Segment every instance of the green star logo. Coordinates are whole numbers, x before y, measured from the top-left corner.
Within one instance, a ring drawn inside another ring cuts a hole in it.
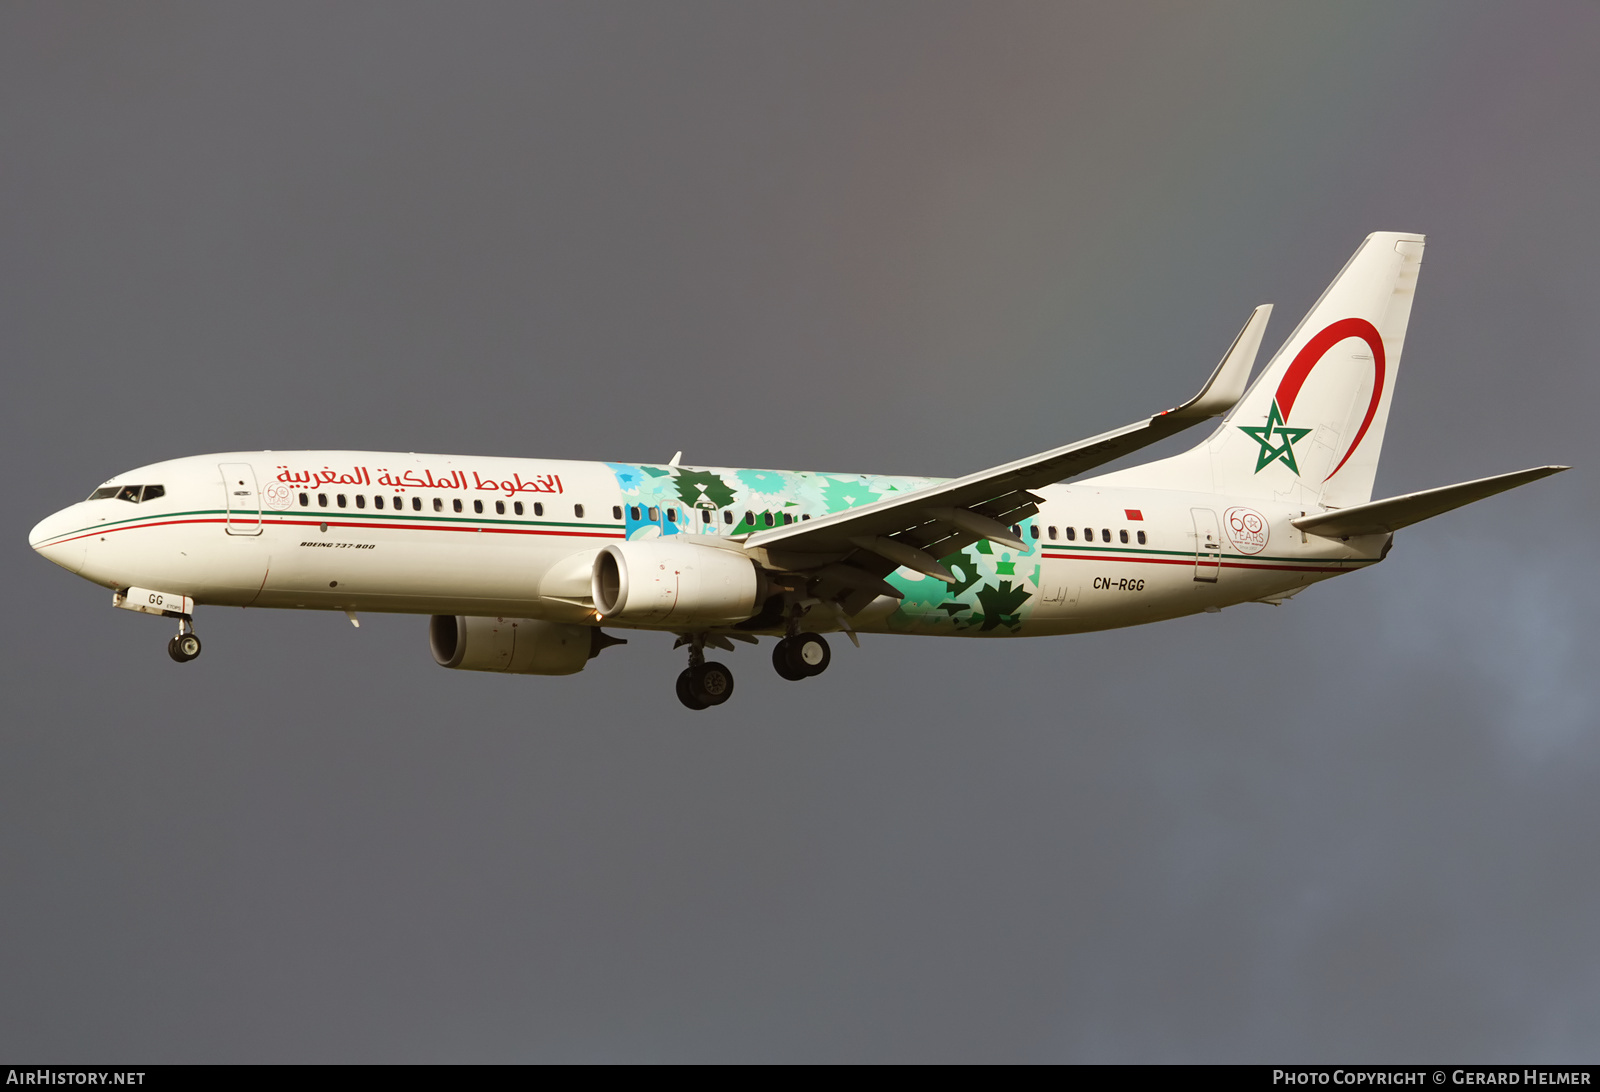
[[[1255,473],[1259,472],[1275,461],[1282,461],[1295,475],[1299,473],[1292,446],[1312,430],[1303,428],[1289,428],[1285,426],[1275,399],[1270,408],[1265,426],[1237,426],[1261,446]]]

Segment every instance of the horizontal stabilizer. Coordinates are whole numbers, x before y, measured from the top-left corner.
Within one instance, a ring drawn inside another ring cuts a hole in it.
[[[1389,533],[1471,503],[1570,468],[1565,466],[1544,466],[1391,498],[1292,520],[1292,525],[1303,531],[1325,537],[1338,538]]]

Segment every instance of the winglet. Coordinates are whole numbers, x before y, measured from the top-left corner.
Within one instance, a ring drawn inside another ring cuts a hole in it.
[[[1273,305],[1267,304],[1256,308],[1201,391],[1187,402],[1160,415],[1186,420],[1200,420],[1225,413],[1237,403],[1245,391]]]

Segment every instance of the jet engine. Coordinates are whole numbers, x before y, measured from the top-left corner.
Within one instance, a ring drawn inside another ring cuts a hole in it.
[[[640,624],[726,625],[742,621],[758,613],[765,582],[755,563],[739,553],[689,542],[679,535],[662,539],[631,541],[607,545],[595,558],[592,579],[592,597],[600,618]]]
[[[540,620],[457,616],[432,616],[428,630],[432,655],[440,666],[455,669],[543,675],[564,675],[582,671],[588,660],[610,645],[624,642],[605,634],[597,627]]]

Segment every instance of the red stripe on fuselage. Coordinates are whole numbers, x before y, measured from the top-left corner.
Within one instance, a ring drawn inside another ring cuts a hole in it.
[[[364,523],[311,520],[264,520],[260,526],[294,526],[319,527],[326,522],[329,528],[354,528],[491,533],[569,537],[624,539],[624,534],[613,532],[593,532],[514,528],[487,526],[445,526],[426,524]],[[88,537],[102,536],[122,531],[193,524],[224,524],[230,522],[223,518],[169,520],[93,530],[80,534],[39,544],[43,546],[54,546]]]
[[[1198,563],[1194,557],[1184,558],[1157,558],[1137,556],[1056,554],[1045,553],[1042,557],[1053,560],[1075,560],[1192,566]],[[1251,562],[1219,561],[1221,567],[1263,570],[1305,572],[1345,572],[1345,568],[1311,567],[1311,563],[1283,565]],[[1351,559],[1355,563],[1365,559]],[[1207,558],[1205,564],[1212,564]]]

